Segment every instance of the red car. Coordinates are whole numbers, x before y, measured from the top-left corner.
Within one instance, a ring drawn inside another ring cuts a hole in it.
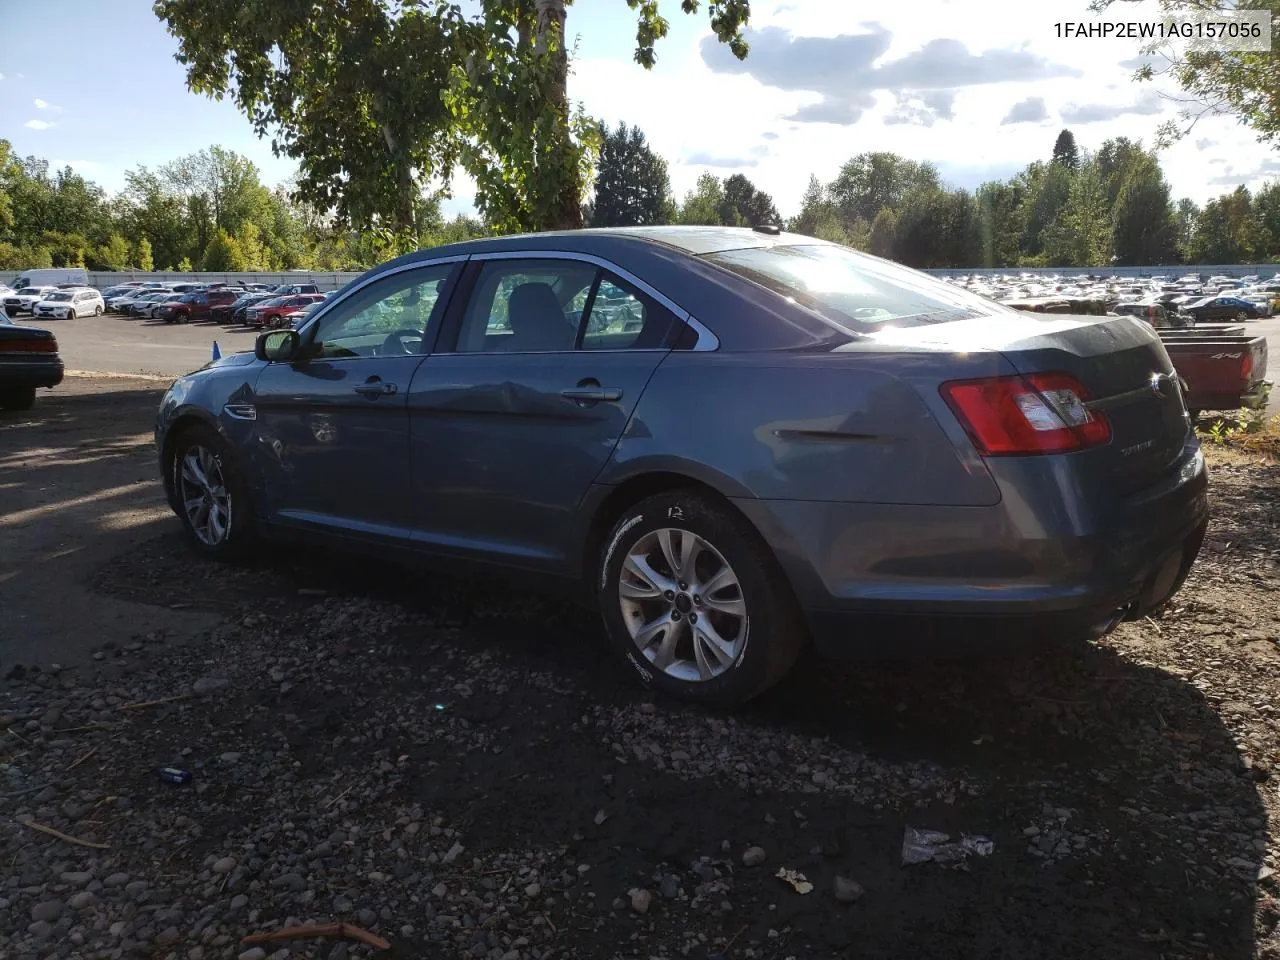
[[[263,327],[270,323],[277,322],[283,315],[299,311],[308,305],[325,299],[323,294],[302,294],[266,300],[252,306],[246,312],[246,324],[251,327]]]
[[[211,310],[215,307],[228,305],[240,296],[244,291],[230,289],[189,292],[163,304],[154,311],[155,316],[170,323],[175,322],[185,323],[195,320],[207,320],[212,318]]]

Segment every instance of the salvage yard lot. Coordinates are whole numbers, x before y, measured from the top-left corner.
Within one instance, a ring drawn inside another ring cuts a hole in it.
[[[27,413],[0,417],[0,701],[0,956],[239,957],[244,936],[300,922],[348,921],[390,940],[394,957],[1216,957],[1280,956],[1280,844],[1269,827],[1280,778],[1280,462],[1219,448],[1209,450],[1215,520],[1184,591],[1160,618],[1126,625],[1101,643],[992,663],[805,664],[786,684],[732,717],[644,697],[607,657],[596,618],[534,593],[280,547],[242,568],[193,561],[162,503],[148,440],[158,383],[70,378]],[[900,864],[906,826],[990,836],[995,850],[958,868]],[[295,956],[369,956],[367,946],[296,940]],[[774,875],[782,867],[800,871],[815,887],[803,896]],[[169,764],[192,772],[190,785],[165,784],[154,773]],[[855,903],[836,899],[837,876],[862,886]],[[103,848],[77,845],[36,830],[27,819]],[[744,866],[744,850],[762,847],[764,863]]]

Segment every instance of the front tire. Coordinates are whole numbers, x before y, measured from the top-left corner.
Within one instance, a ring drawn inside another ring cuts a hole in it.
[[[609,536],[599,561],[595,587],[609,642],[644,684],[677,698],[721,706],[734,706],[752,699],[785,677],[808,637],[796,601],[774,557],[754,529],[728,506],[690,489],[650,497],[625,511]]]
[[[188,545],[198,553],[216,559],[238,559],[244,556],[254,537],[251,506],[246,482],[229,445],[212,429],[200,426],[185,429],[174,442],[168,468],[174,508],[182,522]]]
[[[36,395],[36,387],[16,387],[0,391],[0,409],[16,411],[26,411],[33,407]]]
[[[104,310],[101,305],[95,305],[93,313],[94,317],[99,317],[103,315]]]

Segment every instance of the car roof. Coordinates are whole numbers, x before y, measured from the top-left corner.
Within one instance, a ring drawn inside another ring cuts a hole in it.
[[[787,245],[832,245],[828,242],[804,235],[780,231],[775,233],[753,228],[709,226],[647,226],[633,227],[594,228],[565,231],[551,231],[482,238],[426,249],[403,255],[381,266],[386,267],[442,257],[525,250],[575,252],[604,254],[605,250],[632,249],[659,246],[696,256],[732,250]]]

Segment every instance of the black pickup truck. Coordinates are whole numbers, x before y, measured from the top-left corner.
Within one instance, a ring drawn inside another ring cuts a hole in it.
[[[56,336],[47,329],[14,325],[0,309],[0,410],[28,410],[34,403],[37,388],[55,386],[62,381],[64,373],[63,363],[59,356]]]

